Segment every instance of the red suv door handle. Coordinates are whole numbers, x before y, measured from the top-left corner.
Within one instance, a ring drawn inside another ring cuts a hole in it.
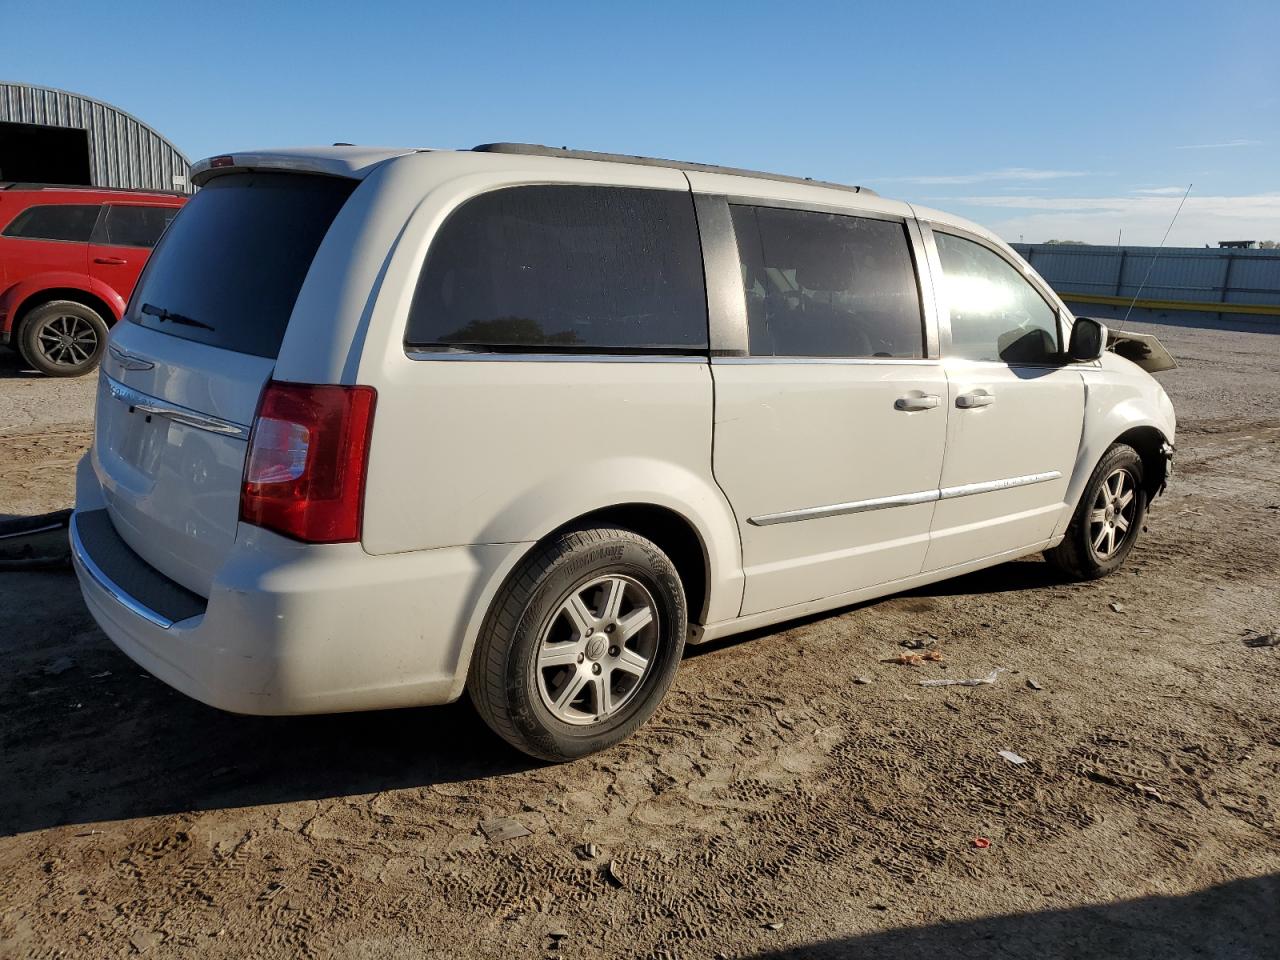
[[[125,259],[116,257],[95,257],[94,262],[98,264],[109,265],[125,265],[129,262]]]

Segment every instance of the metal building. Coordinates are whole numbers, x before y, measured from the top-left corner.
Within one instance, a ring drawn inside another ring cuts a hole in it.
[[[56,183],[191,192],[188,159],[166,138],[131,115],[102,101],[67,91],[21,83],[0,81],[0,181]]]
[[[1076,312],[1114,319],[1130,313],[1136,319],[1221,323],[1280,324],[1280,249],[1166,248],[1073,244],[1036,244],[1011,244]]]

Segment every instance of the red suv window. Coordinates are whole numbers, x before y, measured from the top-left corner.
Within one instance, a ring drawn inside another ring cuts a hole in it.
[[[32,206],[18,215],[3,232],[5,237],[87,243],[90,239],[100,210],[100,205],[57,204]]]
[[[108,245],[150,248],[154,246],[178,211],[178,207],[155,207],[131,205],[108,205],[93,234],[93,242]]]

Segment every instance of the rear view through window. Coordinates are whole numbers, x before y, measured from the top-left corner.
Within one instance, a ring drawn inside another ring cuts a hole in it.
[[[148,328],[220,348],[267,357],[276,357],[298,294],[318,248],[339,210],[356,186],[356,181],[328,177],[286,174],[233,174],[213,179],[185,207],[156,248],[130,304],[129,319]]]
[[[923,354],[923,322],[919,291],[907,235],[902,223],[860,217],[776,208],[733,205],[731,211],[741,259],[748,311],[750,352],[758,356],[921,358]]]
[[[467,202],[451,215],[435,237],[416,291],[406,333],[407,346],[493,350],[534,348],[583,351],[706,350],[708,335],[702,263],[692,199],[687,192],[584,186],[530,186],[487,192]]]

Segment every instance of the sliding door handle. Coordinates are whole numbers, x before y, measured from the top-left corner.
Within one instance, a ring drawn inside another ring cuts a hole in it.
[[[940,397],[933,395],[909,395],[898,398],[894,405],[896,410],[903,411],[920,411],[938,407],[940,403]]]
[[[958,395],[956,399],[956,407],[964,409],[975,408],[990,405],[995,402],[995,396],[985,391],[975,391],[975,392]]]

